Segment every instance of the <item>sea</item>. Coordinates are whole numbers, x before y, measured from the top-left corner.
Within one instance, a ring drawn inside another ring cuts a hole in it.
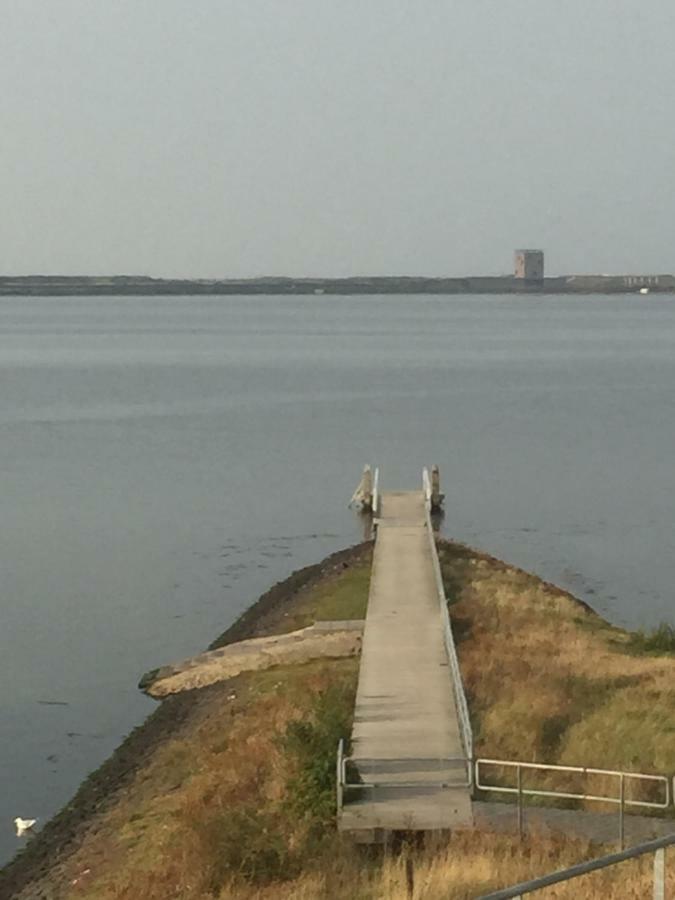
[[[446,499],[444,533],[534,572],[585,600],[612,622],[638,629],[675,621],[673,574],[675,539],[675,297],[631,296],[366,296],[43,298],[0,298],[0,476],[3,482],[0,554],[0,863],[21,847],[11,825],[15,815],[47,821],[155,705],[136,688],[145,671],[201,651],[267,588],[297,569],[363,538],[363,522],[346,507],[365,463],[380,467],[382,489],[416,489],[424,465],[439,464]]]

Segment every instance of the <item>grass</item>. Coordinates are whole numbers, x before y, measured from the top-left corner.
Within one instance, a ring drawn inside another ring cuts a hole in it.
[[[293,609],[286,617],[286,625],[292,626],[292,629],[305,627],[319,621],[364,619],[366,614],[370,577],[371,562],[369,554],[366,559],[329,579],[316,584],[301,592]]]
[[[639,631],[631,635],[628,646],[633,653],[647,655],[675,655],[675,628],[667,623],[663,623],[651,632]]]
[[[358,667],[356,660],[336,660],[252,673],[211,689],[213,703],[158,750],[107,814],[99,819],[70,858],[60,879],[78,890],[71,895],[99,900],[180,898],[186,900],[218,895],[225,884],[265,885],[276,879],[287,880],[302,873],[310,858],[325,855],[326,824],[334,805],[336,735],[349,734]]]
[[[64,900],[343,900],[408,900],[406,859],[413,861],[416,900],[469,898],[604,853],[586,840],[542,833],[529,835],[522,844],[509,834],[458,832],[442,842],[406,848],[396,855],[355,848],[341,839],[334,828],[335,751],[338,738],[349,736],[359,663],[357,659],[329,660],[247,674],[195,693],[190,711],[158,745],[108,805],[87,820],[87,826],[70,855],[55,862],[42,882],[35,880],[17,900],[43,895]],[[567,593],[465,547],[441,543],[439,554],[480,754],[485,756],[663,772],[675,771],[675,660],[664,654],[664,638],[638,652],[634,636],[611,626]],[[321,577],[298,585],[292,597],[269,606],[255,625],[257,634],[294,630],[321,619],[364,618],[370,573],[370,547],[357,558],[331,566]],[[628,898],[648,895],[651,860],[644,860],[536,896],[541,897]],[[670,891],[675,891],[675,865],[669,864]]]
[[[339,559],[346,554],[336,554],[338,560],[326,566],[313,566],[294,574],[287,583],[292,586],[294,582],[298,585],[287,595],[283,584],[275,587],[268,595],[272,598],[276,591],[282,595],[269,608],[256,611],[255,607],[247,611],[235,625],[211,645],[212,649],[230,642],[231,637],[235,640],[289,632],[307,627],[318,621],[365,619],[372,562],[372,544],[364,544],[346,559]]]
[[[530,575],[459,545],[440,543],[439,555],[470,708],[477,734],[477,752],[483,756],[536,762],[662,773],[675,771],[675,660],[666,656],[657,657],[650,641],[642,657],[635,653],[636,636],[611,626],[571,595]],[[660,629],[654,640],[663,653],[672,629]]]

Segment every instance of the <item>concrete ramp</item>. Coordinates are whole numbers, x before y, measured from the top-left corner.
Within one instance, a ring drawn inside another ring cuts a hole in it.
[[[411,830],[445,830],[473,824],[467,759],[462,742],[434,568],[423,492],[384,493],[381,500],[353,726],[350,783],[356,778],[366,786],[346,791],[339,821],[340,830],[366,842],[381,839],[387,832]]]

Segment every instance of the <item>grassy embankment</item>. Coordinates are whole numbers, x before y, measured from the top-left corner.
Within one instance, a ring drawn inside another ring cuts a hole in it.
[[[248,675],[190,694],[190,709],[149,753],[133,774],[85,824],[75,843],[21,896],[97,900],[168,900],[320,898],[406,898],[404,858],[356,851],[336,836],[333,821],[333,772],[336,737],[349,733],[358,666],[355,660],[324,661]],[[675,659],[644,645],[650,641],[613,628],[572,597],[528,575],[458,545],[443,545],[441,559],[480,753],[505,758],[591,763],[650,771],[672,771],[675,767]],[[521,845],[510,835],[457,833],[446,843],[414,851],[416,898],[473,897],[486,890],[570,864],[599,852],[586,841],[534,834]],[[226,639],[292,630],[316,620],[363,617],[369,578],[368,550],[349,563],[332,567],[323,577],[248,614]],[[648,860],[540,896],[573,897],[644,896],[649,872]]]
[[[633,634],[609,625],[589,608],[566,593],[524,572],[460,546],[447,544],[441,547],[441,561],[477,740],[477,753],[498,758],[663,773],[675,772],[675,641],[668,642],[664,626],[653,635]]]

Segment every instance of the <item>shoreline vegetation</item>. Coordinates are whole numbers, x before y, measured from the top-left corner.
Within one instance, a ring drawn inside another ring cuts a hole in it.
[[[466,898],[598,855],[603,849],[589,840],[547,831],[529,834],[520,844],[516,835],[486,831],[455,833],[448,838],[404,847],[401,854],[353,847],[335,832],[334,768],[337,739],[350,735],[359,659],[324,659],[244,673],[229,680],[167,698],[83,784],[74,798],[0,873],[0,900],[168,900],[326,898],[366,900],[407,898],[406,859],[414,859],[417,898]],[[574,596],[525,572],[463,545],[439,540],[439,555],[479,756],[672,774],[675,770],[675,633],[666,624],[652,634],[633,634],[609,624]],[[306,628],[317,622],[365,618],[373,544],[363,543],[295,573],[262,596],[209,649]],[[592,876],[542,897],[641,897],[648,883],[649,860]]]
[[[510,275],[493,276],[483,275],[460,277],[394,276],[360,276],[336,278],[314,277],[280,277],[201,279],[156,278],[145,276],[60,276],[54,275],[0,276],[0,296],[140,296],[299,295],[343,295],[432,294],[436,295],[477,294],[495,295],[506,294],[615,294],[636,293],[642,289],[650,293],[675,294],[675,276],[671,274],[627,275],[569,275],[528,280]]]

